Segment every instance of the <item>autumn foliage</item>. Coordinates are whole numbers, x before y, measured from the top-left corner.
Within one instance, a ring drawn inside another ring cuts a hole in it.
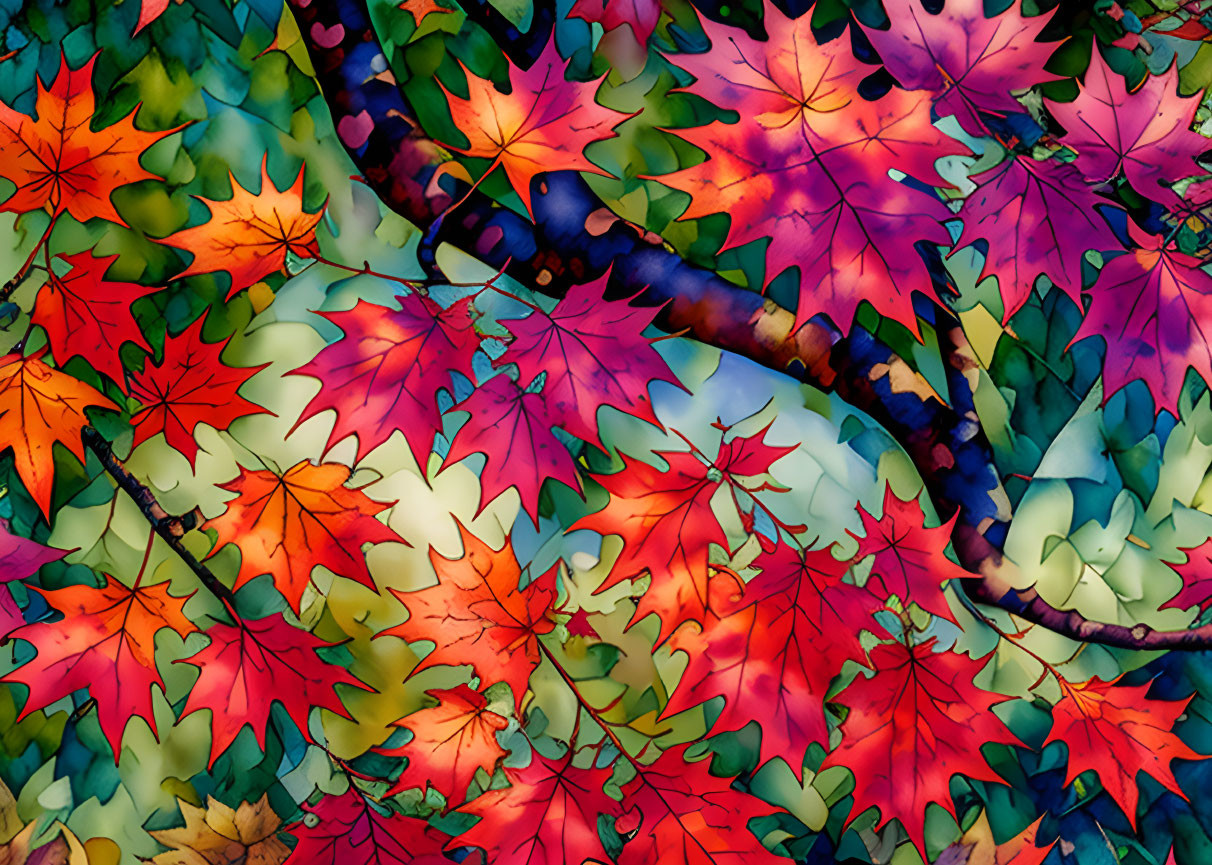
[[[746,865],[865,856],[871,862],[1198,862],[1208,763],[1209,466],[1212,301],[1204,97],[1209,32],[1197,2],[1143,23],[1134,6],[1018,2],[746,3],[578,0],[545,35],[482,3],[372,4],[401,59],[353,26],[298,23],[335,3],[313,0],[265,13],[239,4],[118,4],[81,40],[0,58],[0,138],[1,210],[14,215],[10,279],[0,296],[0,602],[6,730],[0,784],[0,862],[290,864]],[[615,245],[633,234],[679,262],[674,271],[644,259],[642,282],[677,287],[665,304],[619,288]],[[519,222],[541,226],[509,254],[542,263],[530,285],[476,260]],[[431,225],[411,224],[372,195],[383,188],[437,205]],[[585,224],[564,225],[559,194],[584,187],[601,200]],[[376,125],[375,86],[408,96],[418,111]],[[710,305],[729,292],[762,296],[748,322]],[[196,60],[173,29],[187,20],[217,62]],[[1144,652],[1151,634],[1174,631],[1176,652]],[[460,208],[484,199],[502,219],[484,223]],[[316,89],[337,68],[350,90]],[[941,405],[958,419],[948,430],[931,424]]]

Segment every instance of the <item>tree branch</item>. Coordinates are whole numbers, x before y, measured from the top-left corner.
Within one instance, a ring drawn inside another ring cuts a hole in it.
[[[424,135],[395,80],[381,74],[388,64],[377,44],[364,0],[290,0],[341,140],[368,183],[386,205],[426,231],[421,257],[445,241],[541,292],[557,296],[610,270],[609,293],[619,297],[637,295],[640,303],[660,307],[657,326],[739,355],[821,389],[831,390],[881,424],[908,451],[940,513],[959,513],[952,541],[962,565],[976,576],[966,584],[973,597],[1070,637],[1128,648],[1199,648],[1212,646],[1212,634],[1201,629],[1167,632],[1098,623],[1053,608],[1031,590],[1014,593],[1017,571],[1001,553],[1012,512],[976,411],[969,379],[977,364],[958,323],[945,309],[934,309],[945,363],[951,404],[944,404],[896,352],[856,325],[845,337],[820,316],[796,330],[794,313],[685,261],[650,233],[624,222],[603,205],[578,173],[563,171],[537,176],[531,185],[533,223],[437,169],[448,156]],[[451,204],[467,196],[456,210],[446,213]],[[339,24],[344,38],[331,42]],[[322,46],[312,32],[327,35]]]
[[[174,551],[214,596],[222,602],[235,615],[235,594],[226,586],[183,545],[182,538],[186,533],[200,525],[202,519],[196,510],[179,517],[168,514],[158,502],[152,492],[129,472],[122,460],[115,455],[109,442],[94,428],[86,426],[81,433],[85,446],[97,456],[105,470],[120,488],[134,501],[153,529]]]

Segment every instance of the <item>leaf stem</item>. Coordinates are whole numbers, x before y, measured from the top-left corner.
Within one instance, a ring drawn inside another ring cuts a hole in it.
[[[24,263],[13,277],[0,287],[0,302],[5,302],[23,281],[30,270],[38,253],[45,247],[56,224],[57,214],[52,216],[43,234],[34,246]],[[49,269],[49,251],[47,255],[48,267],[48,274],[52,272]]]

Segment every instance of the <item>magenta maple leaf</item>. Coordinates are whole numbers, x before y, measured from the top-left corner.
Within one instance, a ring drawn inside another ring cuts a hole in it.
[[[1212,600],[1212,538],[1197,547],[1181,551],[1186,553],[1186,561],[1182,563],[1167,563],[1183,580],[1183,586],[1175,597],[1161,605],[1162,609],[1170,608],[1187,609],[1196,605],[1202,612]]]
[[[485,454],[486,462],[480,474],[481,496],[479,511],[508,488],[517,487],[524,510],[537,528],[539,491],[545,479],[559,481],[579,492],[581,487],[575,464],[569,451],[554,435],[544,399],[539,394],[523,392],[509,376],[497,375],[474,391],[467,399],[455,406],[455,410],[468,412],[470,417],[454,436],[444,462],[444,468],[476,453]]]
[[[1044,66],[1056,45],[1035,42],[1051,16],[1023,17],[1015,3],[995,18],[985,17],[983,0],[947,0],[940,14],[932,15],[925,10],[919,0],[884,0],[884,6],[891,23],[890,30],[862,27],[894,78],[906,89],[932,91],[939,116],[955,115],[963,128],[974,136],[988,134],[978,112],[1003,115],[1024,110],[1010,91],[1023,90],[1059,77],[1044,70]]]
[[[1092,290],[1092,304],[1074,340],[1098,334],[1107,341],[1104,375],[1105,393],[1109,396],[1134,379],[1143,379],[1149,386],[1158,408],[1176,412],[1187,369],[1192,367],[1207,381],[1212,381],[1212,348],[1209,344],[1209,324],[1212,320],[1212,277],[1202,269],[1200,260],[1164,247],[1162,237],[1146,235],[1129,222],[1129,232],[1141,247],[1107,262]]]
[[[1078,98],[1069,104],[1045,100],[1050,112],[1068,131],[1061,141],[1078,153],[1077,166],[1088,180],[1106,182],[1121,171],[1135,190],[1145,196],[1175,202],[1179,197],[1168,187],[1176,181],[1201,172],[1194,159],[1212,147],[1212,141],[1190,129],[1202,96],[1179,97],[1177,68],[1172,67],[1162,76],[1149,75],[1138,89],[1130,93],[1122,77],[1106,64],[1096,46]]]
[[[963,219],[963,230],[953,249],[960,249],[982,239],[989,245],[981,277],[996,275],[1004,305],[1004,320],[1008,320],[1030,297],[1037,276],[1045,274],[1080,305],[1082,259],[1087,250],[1118,250],[1121,245],[1095,206],[1109,204],[1092,192],[1072,164],[1016,156],[973,178],[979,187],[966,200],[960,214]]]

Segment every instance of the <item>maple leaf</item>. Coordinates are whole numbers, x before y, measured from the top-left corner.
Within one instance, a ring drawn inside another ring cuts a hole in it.
[[[85,687],[95,700],[101,728],[118,762],[123,732],[130,717],[143,717],[155,735],[157,731],[152,708],[152,686],[164,687],[154,661],[154,636],[165,627],[184,637],[198,630],[182,610],[190,596],[180,598],[169,595],[167,583],[130,588],[107,576],[103,588],[79,585],[53,590],[33,588],[45,597],[50,606],[64,614],[63,621],[41,621],[18,628],[8,636],[30,642],[36,650],[36,657],[0,679],[29,687],[29,694],[17,721]]]
[[[125,370],[119,354],[120,347],[125,341],[151,351],[131,311],[132,302],[160,289],[127,282],[108,281],[105,277],[108,267],[120,256],[116,255],[97,257],[90,251],[73,255],[57,256],[72,268],[61,277],[50,270],[47,281],[38,294],[30,319],[45,329],[52,353],[60,366],[74,356],[84,356],[94,368],[122,387],[125,383]]]
[[[1172,202],[1179,199],[1168,187],[1180,179],[1203,172],[1194,160],[1212,146],[1208,138],[1190,130],[1201,99],[1198,94],[1183,98],[1177,94],[1179,72],[1173,66],[1163,75],[1147,75],[1141,87],[1129,93],[1123,79],[1107,65],[1096,46],[1076,101],[1065,103],[1044,100],[1050,112],[1068,131],[1061,141],[1078,153],[1077,168],[1091,181],[1104,182],[1122,172],[1135,191],[1155,199],[1164,191]]]
[[[580,18],[588,22],[600,24],[604,30],[608,32],[624,26],[628,27],[639,46],[646,46],[656,28],[664,8],[661,0],[576,0],[568,14],[568,18]]]
[[[1040,817],[1017,835],[997,847],[994,852],[993,865],[1042,865],[1056,843],[1056,840],[1044,846],[1037,846],[1038,829],[1044,818]]]
[[[220,488],[238,493],[222,515],[206,523],[219,534],[211,556],[227,543],[235,543],[242,553],[240,569],[234,585],[236,589],[260,575],[269,574],[294,611],[299,613],[302,596],[315,566],[322,565],[338,575],[375,588],[361,547],[384,542],[406,543],[392,529],[374,517],[391,505],[374,501],[363,492],[343,486],[352,473],[349,467],[338,463],[314,464],[304,459],[281,475],[269,470],[241,470],[241,475]]]
[[[479,78],[465,68],[469,98],[463,99],[445,90],[453,121],[470,143],[465,148],[444,143],[449,149],[466,156],[493,159],[488,173],[499,163],[532,218],[530,185],[534,176],[551,171],[573,170],[611,176],[582,155],[587,144],[615,136],[613,128],[630,116],[596,104],[593,94],[605,76],[586,83],[565,80],[566,62],[560,57],[554,37],[528,70],[509,64],[510,94],[501,93],[490,81]]]
[[[496,765],[508,752],[498,744],[495,734],[509,725],[506,718],[487,709],[487,699],[463,683],[452,689],[433,689],[425,693],[438,700],[438,705],[412,713],[395,724],[413,732],[414,738],[398,749],[380,749],[386,755],[408,757],[408,764],[390,792],[394,793],[410,787],[431,787],[441,793],[449,803],[463,799],[476,772],[482,768],[491,776]]]
[[[0,583],[22,580],[35,573],[44,565],[63,558],[69,551],[49,547],[32,540],[11,533],[7,530],[5,521],[0,520]],[[9,587],[4,586],[0,588],[0,640],[4,638],[16,628],[25,624],[24,616],[13,598]]]
[[[169,4],[169,0],[141,0],[140,5],[140,13],[134,29],[131,35],[134,36],[161,16],[167,9]]]
[[[955,115],[963,128],[972,135],[988,134],[979,112],[1001,115],[1025,111],[1010,90],[1023,90],[1061,77],[1045,71],[1044,66],[1056,45],[1035,42],[1050,19],[1048,14],[1025,18],[1014,3],[997,17],[986,18],[981,0],[946,0],[940,14],[929,14],[918,0],[885,0],[884,6],[891,23],[887,30],[861,25],[893,77],[908,90],[930,90],[940,117]]]
[[[968,196],[961,211],[963,230],[953,249],[958,250],[982,239],[989,245],[981,277],[996,275],[1004,305],[1003,321],[1007,321],[1031,296],[1037,275],[1045,274],[1081,306],[1081,266],[1086,250],[1116,250],[1122,247],[1096,207],[1108,203],[1094,194],[1073,166],[1052,160],[1043,161],[1016,156],[973,178],[979,187]]]
[[[873,102],[860,97],[858,87],[875,69],[854,59],[847,39],[818,44],[807,16],[790,20],[768,0],[764,5],[768,41],[757,41],[730,27],[703,21],[714,50],[700,55],[678,55],[677,63],[699,79],[687,89],[741,115],[738,123],[677,130],[677,134],[710,155],[706,162],[659,177],[660,181],[691,196],[683,221],[725,211],[731,218],[724,249],[770,238],[766,251],[766,283],[792,264],[800,269],[796,327],[823,310],[846,332],[861,301],[868,300],[877,311],[918,333],[911,293],[934,294],[929,274],[914,245],[921,242],[949,245],[950,237],[940,222],[953,216],[937,197],[888,177],[891,167],[932,185],[948,186],[933,168],[936,159],[968,150],[931,125],[929,98],[894,89]]]
[[[49,517],[54,476],[53,444],[60,443],[82,463],[86,459],[80,431],[89,422],[84,409],[91,407],[119,410],[117,406],[93,388],[47,365],[40,358],[8,354],[0,358],[0,449],[12,447],[16,469],[23,483],[45,516]]]
[[[505,774],[511,786],[486,792],[457,811],[481,818],[476,824],[453,839],[449,846],[471,845],[484,849],[493,865],[579,865],[587,860],[609,861],[598,834],[598,816],[602,814],[618,816],[621,811],[619,803],[604,792],[612,773],[610,766],[582,768],[572,765],[572,752],[560,759],[549,759],[535,751],[529,765],[524,769],[506,768]]]
[[[1186,553],[1186,561],[1182,563],[1167,563],[1183,580],[1183,586],[1175,597],[1161,605],[1161,609],[1171,608],[1186,609],[1196,605],[1201,611],[1207,607],[1212,598],[1212,538],[1194,549],[1181,550]],[[4,559],[0,557],[0,565]]]
[[[509,540],[500,550],[494,550],[457,522],[465,554],[455,559],[447,559],[432,549],[429,556],[438,577],[438,585],[410,593],[390,589],[409,611],[408,620],[383,632],[413,642],[424,640],[435,642],[435,648],[416,667],[413,673],[439,665],[471,664],[484,689],[498,682],[508,683],[520,707],[531,673],[541,660],[538,636],[554,629],[554,623],[547,614],[556,595],[551,572],[519,589],[521,570]]]
[[[756,719],[762,730],[760,761],[782,756],[799,778],[806,748],[812,743],[828,744],[829,729],[824,713],[824,697],[846,660],[865,660],[858,636],[881,602],[868,591],[842,582],[851,562],[837,560],[829,549],[805,552],[781,543],[752,562],[762,571],[738,594],[727,576],[712,579],[712,612],[699,629],[681,628],[671,637],[671,649],[685,652],[690,661],[661,715],[667,717],[722,695],[726,699],[712,729],[737,730]]]
[[[133,448],[162,432],[170,447],[182,453],[194,468],[199,448],[193,434],[201,422],[220,430],[228,428],[236,418],[268,411],[238,395],[239,388],[269,363],[245,368],[228,366],[222,362],[221,355],[226,343],[208,343],[201,340],[204,319],[200,318],[180,335],[166,338],[162,361],[158,364],[146,363],[142,371],[131,374],[131,393],[143,406],[131,419],[134,429]]]
[[[194,196],[208,206],[211,219],[197,226],[180,230],[164,238],[159,242],[191,252],[194,260],[176,278],[218,271],[229,272],[231,279],[228,298],[285,266],[288,252],[305,258],[317,255],[315,229],[323,215],[324,206],[312,214],[303,209],[303,191],[304,169],[302,165],[292,187],[279,191],[267,173],[267,154],[261,165],[260,192],[253,193],[239,184],[234,175],[229,173],[233,197],[220,201]]]
[[[655,612],[660,620],[659,643],[665,639],[683,622],[693,619],[702,621],[708,610],[708,554],[710,545],[727,546],[727,538],[710,504],[720,485],[740,486],[736,477],[766,474],[772,463],[795,448],[763,445],[766,428],[753,436],[736,438],[721,444],[715,457],[678,451],[654,452],[670,466],[666,472],[623,454],[624,469],[613,474],[593,476],[611,495],[605,508],[578,520],[569,530],[589,529],[603,535],[620,535],[625,545],[597,593],[650,572],[652,584],[638,601],[632,624]]]
[[[636,765],[636,776],[623,787],[624,809],[639,809],[641,821],[634,837],[626,843],[618,860],[621,865],[646,865],[658,862],[675,862],[681,865],[775,865],[786,860],[768,851],[747,827],[748,820],[771,813],[772,809],[753,796],[733,789],[730,780],[709,773],[710,759],[690,761],[684,756],[689,745],[680,745],[664,751],[651,765]]]
[[[477,453],[485,454],[486,462],[480,474],[481,496],[477,516],[489,502],[511,487],[517,487],[523,509],[538,528],[538,501],[541,486],[545,480],[557,480],[580,493],[581,485],[574,461],[567,448],[554,435],[544,398],[536,393],[522,391],[513,380],[504,375],[498,375],[479,387],[453,409],[468,412],[470,416],[453,438],[443,464],[444,468]]]
[[[140,167],[139,156],[153,144],[176,131],[142,132],[134,126],[134,111],[102,130],[93,130],[90,124],[97,112],[91,81],[96,55],[79,69],[70,69],[63,54],[60,69],[49,89],[37,81],[36,120],[0,102],[0,175],[15,183],[18,189],[0,206],[0,211],[22,213],[47,206],[53,217],[65,212],[82,222],[97,217],[125,226],[110,200],[112,192],[120,186],[148,179],[162,179]]]
[[[1202,269],[1200,260],[1166,248],[1161,237],[1141,234],[1131,222],[1128,229],[1141,248],[1107,261],[1092,290],[1092,303],[1074,339],[1095,335],[1104,337],[1107,346],[1103,375],[1106,395],[1110,396],[1132,380],[1142,379],[1148,384],[1158,409],[1168,409],[1176,415],[1187,367],[1192,367],[1207,381],[1212,381],[1212,352],[1205,329],[1212,316],[1212,278]]]
[[[682,388],[644,331],[652,322],[657,310],[631,307],[626,301],[604,300],[609,273],[590,283],[572,287],[549,314],[537,310],[525,318],[503,322],[515,338],[499,362],[517,364],[523,381],[531,382],[541,374],[546,375],[541,393],[554,423],[585,442],[598,442],[597,411],[606,405],[659,426],[648,393],[649,385],[660,380]]]
[[[893,493],[890,485],[885,488],[882,517],[878,520],[860,505],[856,506],[863,524],[864,536],[850,534],[859,541],[858,560],[874,553],[874,562],[868,582],[878,579],[886,593],[896,594],[906,605],[910,602],[935,615],[955,621],[940,584],[944,581],[966,577],[971,575],[945,555],[945,550],[950,541],[951,531],[958,514],[940,527],[924,528],[924,514],[916,497],[903,502]]]
[[[303,411],[296,426],[328,409],[336,411],[336,421],[324,450],[352,434],[357,439],[356,461],[387,440],[396,429],[402,431],[423,473],[436,435],[441,429],[441,414],[437,402],[437,391],[452,388],[450,374],[456,372],[474,380],[472,360],[480,341],[473,328],[469,301],[461,301],[444,310],[428,298],[412,294],[398,298],[400,309],[390,309],[360,300],[351,311],[318,313],[343,330],[344,338],[326,347],[313,360],[291,373],[319,378],[323,386]]]
[[[454,10],[446,8],[433,0],[406,0],[396,7],[407,12],[413,17],[415,26],[419,27],[422,21],[431,13],[450,13]]]
[[[855,778],[853,818],[873,805],[881,810],[877,829],[894,817],[899,820],[925,860],[924,815],[927,804],[935,801],[956,816],[948,787],[952,776],[959,773],[975,780],[1000,781],[981,756],[980,747],[989,743],[1018,744],[990,707],[1008,698],[976,688],[973,681],[982,666],[965,655],[934,649],[935,639],[910,647],[898,642],[880,644],[869,653],[874,676],[857,678],[836,697],[850,709],[842,725],[842,742],[826,756],[821,768],[840,765],[851,769]]]
[[[1138,686],[1122,685],[1095,678],[1081,685],[1061,681],[1062,699],[1052,707],[1053,727],[1044,743],[1063,741],[1070,752],[1065,783],[1069,784],[1084,771],[1095,771],[1106,792],[1116,801],[1135,829],[1138,798],[1137,774],[1142,771],[1179,796],[1186,798],[1172,773],[1171,761],[1175,759],[1203,759],[1171,731],[1178,717],[1183,714],[1191,698],[1174,701],[1147,698],[1150,681]]]
[[[152,858],[153,865],[281,865],[290,854],[290,850],[277,834],[281,820],[269,804],[268,793],[255,803],[243,802],[233,809],[208,794],[204,808],[179,799],[178,804],[185,823],[182,827],[148,831],[155,840],[171,849]]]
[[[349,717],[335,691],[337,683],[369,689],[341,667],[323,662],[315,650],[332,645],[290,624],[277,614],[258,619],[244,619],[235,627],[218,621],[205,632],[212,642],[190,657],[174,661],[196,666],[201,672],[189,695],[181,717],[206,709],[212,710],[212,742],[208,768],[224,752],[246,725],[250,727],[263,751],[273,703],[278,701],[304,736],[309,736],[307,719],[312,706],[324,708],[344,717]]]
[[[426,865],[451,865],[442,851],[448,836],[431,827],[425,821],[374,805],[352,787],[340,796],[326,796],[314,806],[303,804],[302,808],[316,819],[312,826],[308,818],[285,827],[299,840],[287,861],[287,865]]]

